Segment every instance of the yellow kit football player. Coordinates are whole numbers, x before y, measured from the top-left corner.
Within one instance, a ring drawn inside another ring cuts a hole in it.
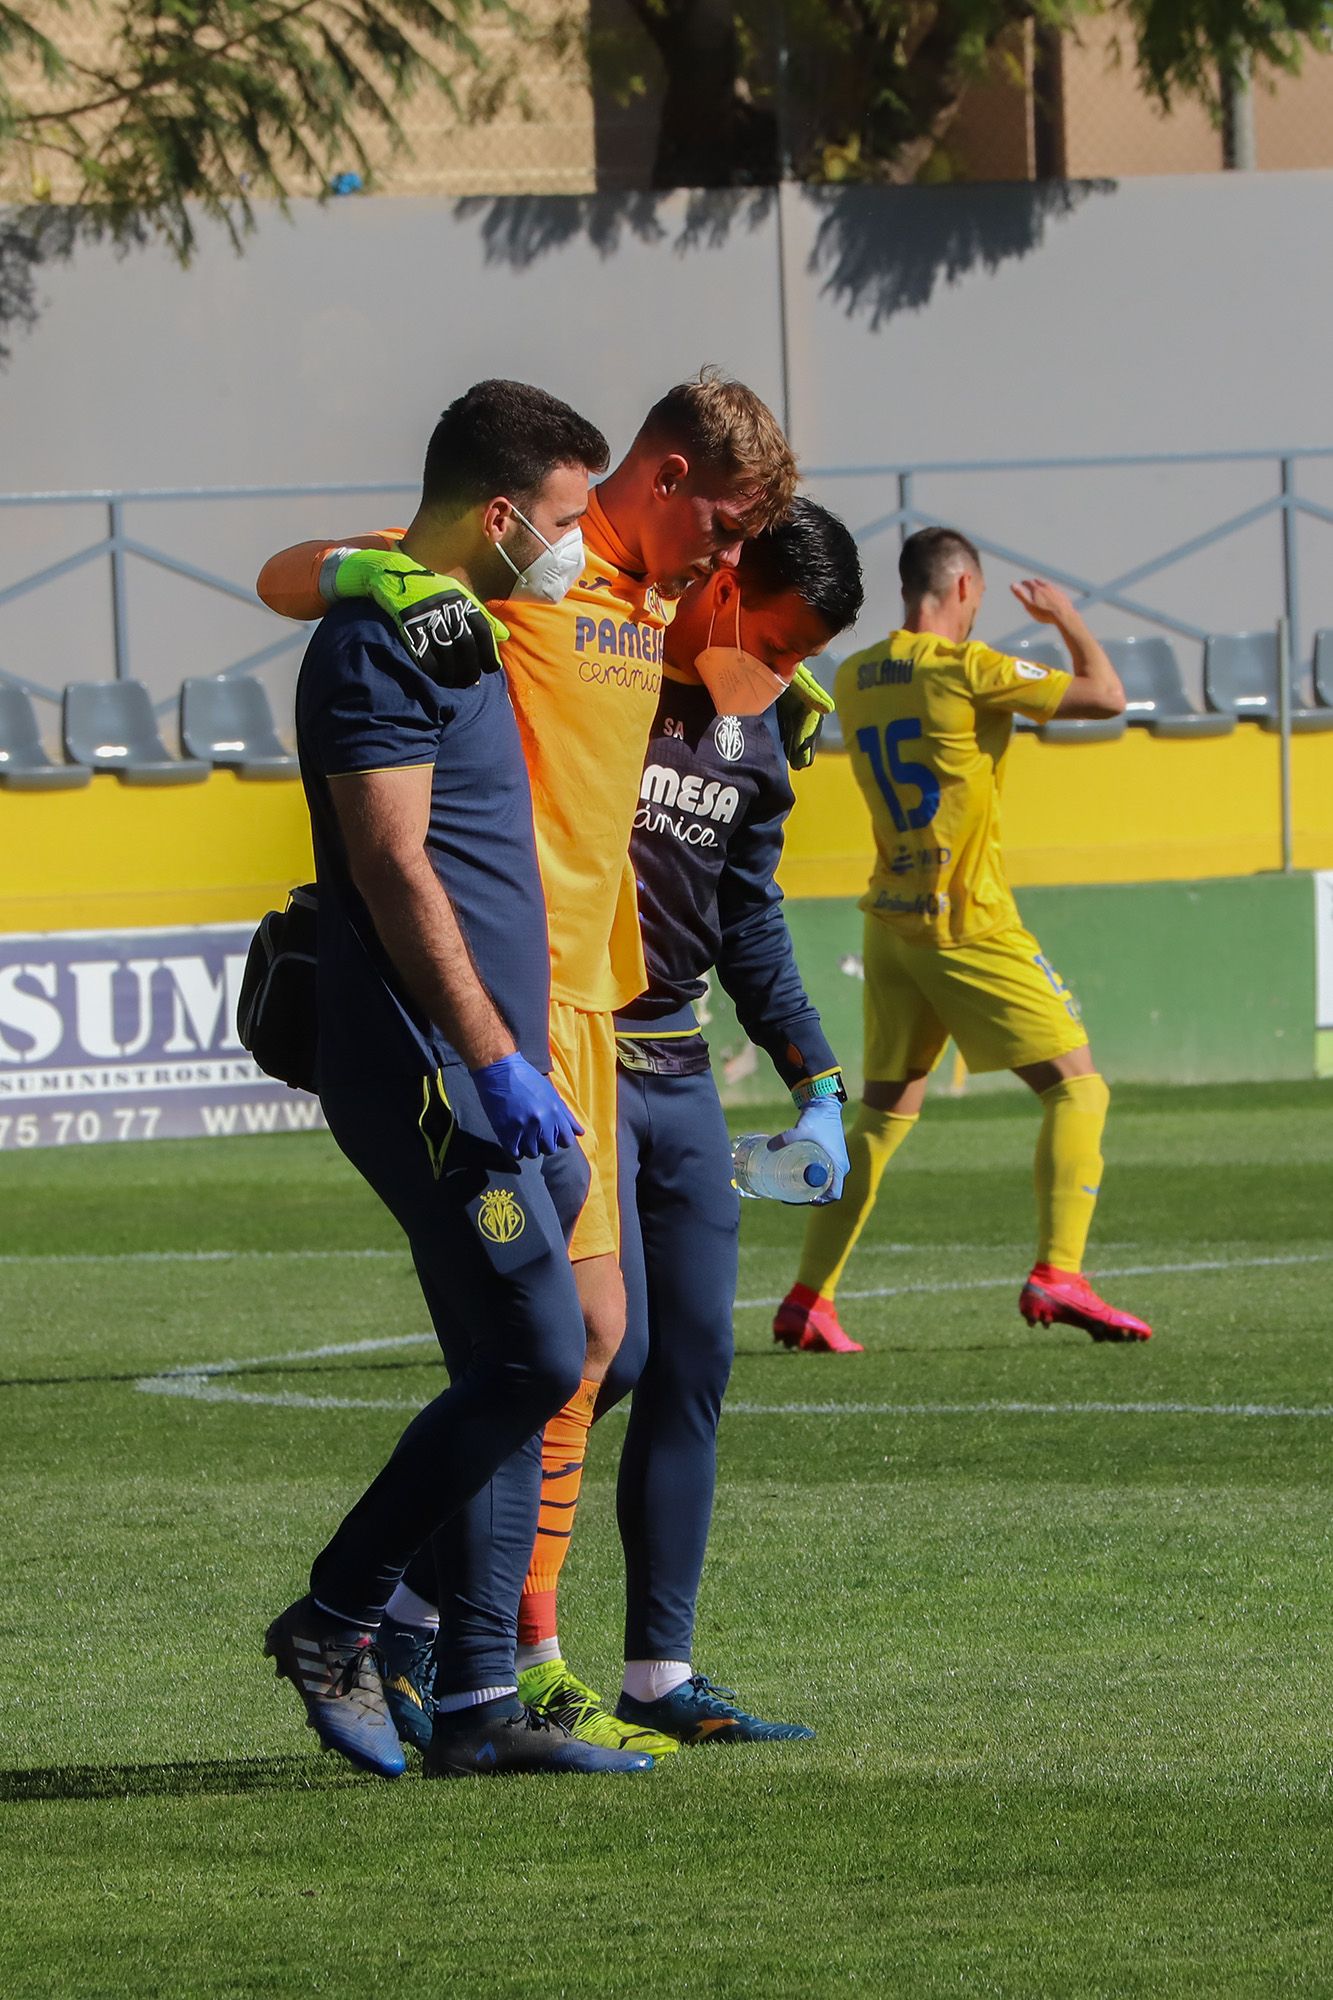
[[[1018,1301],[1028,1323],[1075,1325],[1097,1340],[1147,1340],[1149,1325],[1099,1299],[1081,1271],[1102,1172],[1100,1146],[1109,1100],[1073,997],[1020,919],[1002,863],[999,808],[1003,765],[1015,718],[1110,717],[1123,713],[1125,695],[1112,665],[1063,590],[1034,578],[1012,588],[1029,617],[1057,629],[1070,655],[1069,673],[996,652],[971,638],[985,588],[978,549],[956,530],[932,526],[909,537],[900,555],[904,621],[885,641],[849,657],[838,670],[834,692],[845,743],[873,819],[876,857],[864,908],[865,1084],[861,1110],[849,1139],[850,1170],[840,1203],[811,1211],[797,1280],[774,1318],[774,1339],[805,1351],[860,1352],[837,1321],[835,1293],[890,1159],[910,1134],[923,1105],[929,1075],[951,1035],[972,1072],[1012,1070],[1036,1093],[1043,1110],[1035,1163],[1038,1228],[1037,1258]]]

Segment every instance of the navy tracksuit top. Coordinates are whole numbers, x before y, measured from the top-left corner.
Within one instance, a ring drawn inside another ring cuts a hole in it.
[[[687,1028],[714,966],[748,1037],[768,1054],[787,1087],[837,1065],[800,978],[774,874],[782,849],[784,823],[795,801],[775,716],[719,717],[704,686],[664,677],[645,764],[631,844],[649,982],[647,991],[617,1014],[618,1025],[638,1038]]]

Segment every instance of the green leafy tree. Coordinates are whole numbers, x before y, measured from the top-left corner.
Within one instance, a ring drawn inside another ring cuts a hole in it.
[[[595,73],[626,95],[648,88],[655,67],[664,93],[654,178],[657,186],[769,184],[785,169],[810,180],[913,181],[945,138],[970,85],[1014,60],[1015,32],[1031,24],[1040,36],[1074,33],[1090,15],[1112,11],[1095,0],[738,0],[594,0],[590,52]],[[1145,91],[1167,109],[1179,96],[1201,101],[1220,119],[1230,83],[1253,72],[1296,71],[1309,46],[1328,47],[1333,10],[1325,0],[1127,0],[1113,11]]]
[[[49,0],[37,21],[0,0],[0,183],[13,198],[31,197],[21,225],[33,240],[62,224],[51,198],[58,195],[65,227],[127,243],[158,235],[187,261],[201,214],[219,220],[237,245],[263,201],[285,205],[292,193],[324,190],[337,172],[371,178],[371,151],[400,143],[399,107],[419,84],[441,89],[460,109],[485,110],[484,95],[496,87],[472,31],[484,14],[518,19],[506,0]]]

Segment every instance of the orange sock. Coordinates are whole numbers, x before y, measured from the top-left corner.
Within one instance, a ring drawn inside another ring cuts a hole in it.
[[[584,1380],[569,1403],[546,1424],[541,1445],[542,1471],[541,1498],[536,1541],[519,1608],[518,1642],[530,1647],[555,1638],[557,1631],[556,1599],[559,1574],[568,1550],[599,1383]]]

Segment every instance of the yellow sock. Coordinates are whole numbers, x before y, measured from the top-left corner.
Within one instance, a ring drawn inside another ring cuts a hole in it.
[[[878,1111],[862,1105],[848,1137],[849,1172],[839,1201],[810,1210],[797,1283],[831,1300],[858,1238],[874,1206],[881,1178],[891,1158],[917,1122],[917,1116]]]
[[[533,1645],[557,1635],[556,1599],[559,1574],[568,1551],[581,1484],[589,1434],[600,1383],[584,1380],[568,1404],[547,1422],[542,1436],[541,1455],[542,1464],[541,1495],[537,1537],[519,1607],[518,1634],[521,1645]]]
[[[1110,1099],[1109,1089],[1100,1075],[1095,1073],[1066,1079],[1040,1094],[1044,1113],[1034,1164],[1038,1217],[1038,1262],[1075,1273],[1080,1272],[1100,1185],[1103,1166],[1100,1145]]]

